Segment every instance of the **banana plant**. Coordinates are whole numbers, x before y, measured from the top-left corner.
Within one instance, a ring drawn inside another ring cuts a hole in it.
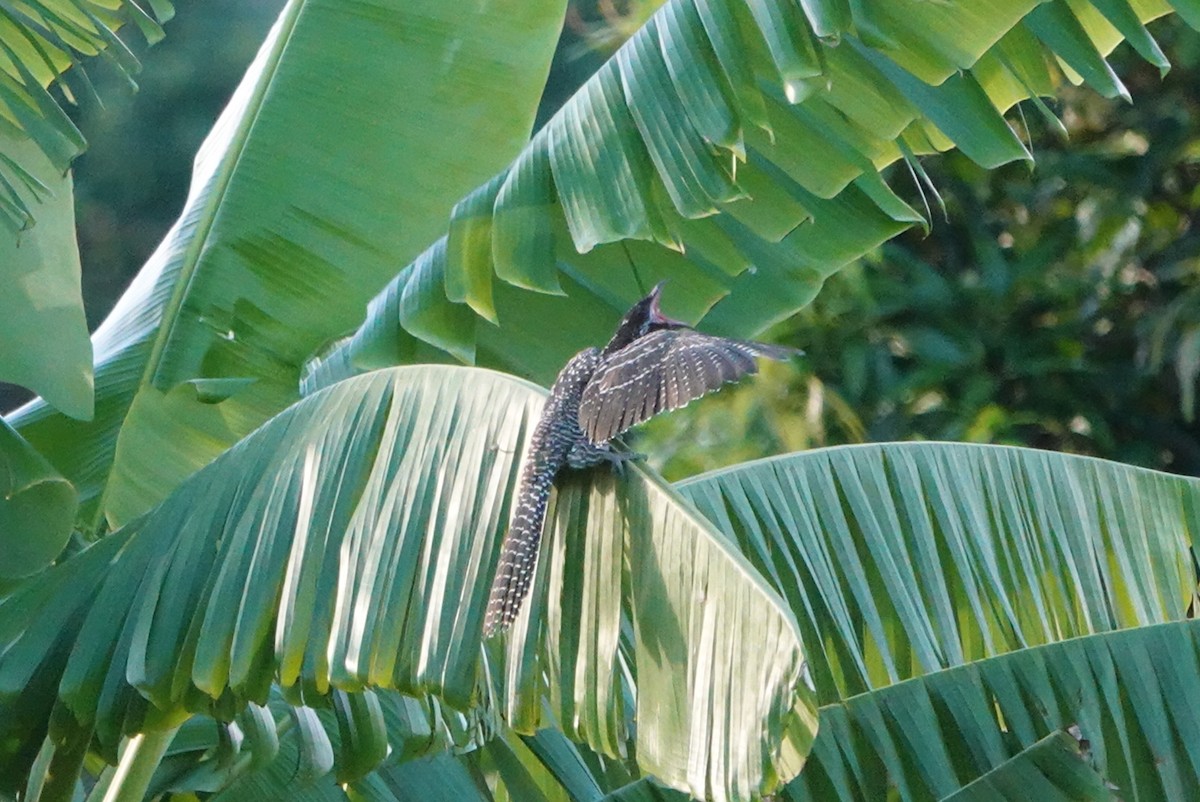
[[[59,769],[87,743],[113,762],[144,755],[121,740],[167,733],[195,714],[227,721],[279,696],[297,709],[299,748],[316,781],[334,771],[345,784],[398,783],[415,751],[396,745],[373,688],[438,698],[456,709],[494,718],[445,744],[466,752],[464,767],[518,784],[539,771],[567,783],[562,749],[532,748],[536,772],[488,752],[500,767],[480,769],[473,754],[490,735],[556,728],[600,758],[575,758],[576,772],[604,795],[665,794],[660,783],[696,799],[751,799],[771,789],[784,799],[942,798],[1030,774],[1066,795],[1075,781],[1153,799],[1179,799],[1200,783],[1189,714],[1168,701],[1200,683],[1195,626],[1188,619],[1196,588],[1191,549],[1200,498],[1200,482],[1096,460],[1013,448],[924,443],[835,448],[750,463],[667,487],[650,476],[581,475],[559,488],[531,602],[507,641],[481,644],[482,612],[515,471],[541,393],[499,373],[450,366],[382,370],[340,383],[299,403],[189,480],[161,507],[20,588],[1,603],[4,740],[14,763],[46,752],[43,764]],[[211,790],[267,781],[252,756]],[[335,698],[324,727],[314,710]],[[342,748],[322,741],[335,728]]]
[[[1069,80],[1082,80],[1110,97],[1128,93],[1103,56],[1124,37],[1156,63],[1162,60],[1143,23],[1174,9],[1192,24],[1200,19],[1191,1],[1018,2],[965,12],[943,4],[820,2],[799,7],[786,0],[673,0],[664,4],[532,139],[528,137],[565,1],[488,3],[471,14],[451,14],[441,4],[374,0],[363,15],[338,0],[294,0],[286,8],[198,156],[192,191],[180,219],[95,336],[95,420],[74,421],[37,400],[8,419],[79,491],[82,528],[90,534],[113,530],[162,500],[181,481],[298,398],[301,379],[316,386],[361,369],[399,363],[476,361],[546,385],[570,353],[605,338],[620,313],[658,279],[673,278],[673,314],[717,333],[750,338],[810,301],[829,274],[929,215],[901,200],[880,171],[923,180],[919,156],[956,147],[986,168],[1031,156],[1002,115],[1019,100],[1048,115],[1043,99]]]
[[[559,493],[535,594],[509,638],[481,649],[482,616],[519,463],[541,401],[538,389],[502,374],[457,367],[410,367],[381,371],[342,382],[295,405],[185,482],[165,503],[0,601],[5,651],[0,657],[2,738],[11,763],[38,754],[44,738],[74,756],[81,738],[115,763],[123,736],[171,731],[194,713],[226,718],[253,703],[264,706],[275,683],[299,704],[321,700],[333,690],[393,689],[416,697],[432,694],[460,711],[496,711],[515,730],[530,732],[551,724],[612,758],[631,757],[642,770],[705,797],[747,799],[760,787],[795,771],[815,728],[815,701],[802,679],[805,663],[794,618],[733,546],[658,479],[639,472],[617,489],[611,475],[578,482]],[[708,740],[740,745],[736,751],[711,750]]]
[[[903,201],[886,179],[903,168],[925,185],[919,157],[956,147],[985,168],[1030,156],[1002,115],[1018,101],[1052,117],[1042,98],[1074,79],[1113,97],[1128,93],[1103,57],[1124,37],[1154,64],[1166,64],[1143,23],[1172,9],[1200,24],[1192,0],[1014,2],[967,9],[942,4],[669,0],[531,140],[528,134],[563,10],[562,0],[486,3],[468,10],[417,0],[292,0],[199,155],[192,191],[181,218],[95,337],[96,419],[81,423],[35,400],[7,422],[78,490],[78,548],[0,598],[0,781],[31,799],[265,793],[290,755],[322,793],[386,800],[435,786],[460,799],[471,786],[484,798],[841,798],[985,798],[1030,777],[1051,787],[1169,799],[1196,786],[1189,718],[1163,701],[1192,687],[1190,550],[1196,488],[1189,481],[1051,455],[931,445],[797,455],[672,487],[649,472],[568,479],[558,493],[531,603],[506,641],[480,643],[481,606],[526,433],[541,401],[530,384],[478,369],[389,365],[473,361],[544,382],[574,349],[603,339],[620,312],[653,281],[672,277],[680,316],[717,332],[750,337],[809,302],[829,274],[930,214]],[[458,755],[421,757],[388,727],[380,694],[399,693]],[[1145,670],[1151,646],[1179,671]],[[197,720],[224,734],[193,742]]]

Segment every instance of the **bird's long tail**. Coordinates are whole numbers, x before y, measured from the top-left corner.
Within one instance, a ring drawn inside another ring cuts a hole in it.
[[[531,585],[538,557],[538,550],[552,483],[556,469],[552,466],[529,463],[523,473],[516,506],[502,546],[500,561],[491,589],[485,616],[484,636],[489,637],[506,629],[516,618]]]

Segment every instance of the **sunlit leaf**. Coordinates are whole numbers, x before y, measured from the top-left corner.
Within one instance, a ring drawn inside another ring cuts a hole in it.
[[[716,799],[744,799],[797,771],[815,728],[813,701],[801,679],[804,664],[794,620],[741,556],[662,481],[637,469],[620,482],[609,474],[580,474],[564,482],[551,511],[534,591],[509,636],[480,648],[483,614],[520,458],[543,398],[540,391],[513,378],[469,368],[419,367],[376,372],[315,394],[282,414],[183,484],[167,502],[0,603],[0,722],[14,709],[47,715],[57,699],[77,727],[95,732],[102,754],[112,754],[122,733],[191,711],[228,716],[250,702],[264,704],[273,682],[313,706],[334,689],[392,688],[419,696],[432,693],[459,710],[497,709],[518,732],[554,725],[602,754],[628,756],[664,782]],[[25,735],[9,748],[27,749]]]
[[[449,246],[438,242],[376,298],[361,329],[314,365],[312,387],[413,354],[411,342],[399,356],[386,348],[398,338],[423,342],[447,354],[547,382],[573,352],[604,340],[619,314],[658,280],[670,279],[672,314],[720,334],[752,337],[809,303],[830,275],[912,225],[930,223],[896,194],[884,179],[887,167],[902,158],[923,175],[918,156],[956,148],[985,168],[1032,157],[1003,116],[1019,100],[1057,92],[1064,68],[1108,95],[1125,91],[1104,57],[1125,34],[1157,65],[1161,55],[1142,23],[1168,11],[1162,4],[1104,0],[1098,9],[1074,0],[974,4],[916,3],[900,0],[865,3],[786,3],[779,0],[670,0],[553,117],[510,166],[472,193],[455,211]],[[460,299],[470,304],[452,322],[447,311]]]
[[[1122,788],[1137,787],[1139,799],[1186,798],[1200,781],[1190,713],[1174,723],[1169,700],[1200,679],[1192,624],[1180,625],[1195,599],[1191,546],[1200,527],[1200,481],[1103,461],[1025,449],[930,443],[833,448],[750,463],[682,482],[678,489],[738,544],[754,565],[788,600],[812,655],[809,664],[822,703],[820,733],[805,771],[788,788],[783,799],[875,798],[894,785],[908,799],[938,799],[1004,764],[1053,731],[1079,724],[1103,776]]]
[[[510,159],[527,139],[561,22],[565,0],[507,1],[462,8],[436,0],[376,0],[350,5],[333,0],[295,0],[286,6],[239,87],[198,154],[189,197],[181,216],[95,336],[97,413],[92,425],[75,424],[35,403],[14,415],[14,424],[78,487],[93,522],[118,526],[159,501],[180,481],[296,398],[301,361],[319,345],[359,324],[365,303],[409,260],[446,230],[446,216],[459,197]],[[177,386],[196,380],[242,380],[224,400],[181,396]],[[156,466],[143,461],[146,447],[158,455]]]

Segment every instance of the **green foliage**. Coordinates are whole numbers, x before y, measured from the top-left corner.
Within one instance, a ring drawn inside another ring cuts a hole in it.
[[[53,166],[32,142],[15,139],[0,129],[0,156],[21,160],[26,179],[41,186],[45,193],[29,208],[36,209],[40,224],[15,236],[0,235],[0,280],[5,285],[0,300],[0,380],[17,383],[36,391],[63,413],[77,419],[89,419],[93,411],[93,383],[92,350],[84,318],[80,286],[79,253],[74,240],[73,196],[70,177]],[[0,211],[5,205],[0,197]]]
[[[667,487],[635,470],[619,486],[610,475],[575,480],[558,495],[533,593],[509,637],[484,653],[479,642],[483,611],[520,459],[540,408],[540,392],[518,380],[481,370],[450,367],[410,367],[372,373],[314,395],[279,416],[183,484],[166,503],[0,602],[6,648],[0,656],[0,739],[8,760],[35,752],[43,733],[19,728],[18,711],[63,711],[57,733],[95,732],[97,749],[114,756],[121,738],[197,712],[227,717],[251,702],[264,704],[275,681],[297,701],[316,704],[333,689],[394,688],[413,695],[435,694],[459,710],[496,709],[519,732],[552,724],[609,756],[634,755],[641,770],[705,796],[740,800],[789,769],[777,751],[786,734],[801,755],[814,735],[815,704],[799,683],[803,659],[793,619],[736,551]],[[361,697],[334,697],[342,739],[377,731],[383,713]],[[385,738],[363,736],[338,773],[350,779],[367,773],[387,753]],[[737,752],[711,753],[703,745],[709,737],[741,745]],[[707,588],[711,598],[701,609],[693,604],[694,588]],[[746,646],[760,656],[750,663],[738,658]],[[48,587],[57,603],[44,607]]]
[[[855,697],[821,711],[825,740],[819,738],[806,769],[781,797],[789,802],[835,799],[880,799],[896,788],[907,799],[995,800],[997,783],[1014,799],[1188,799],[1200,791],[1200,774],[1196,768],[1195,725],[1189,714],[1178,715],[1170,699],[1200,689],[1200,626],[1194,620],[1093,635],[1004,655]],[[1060,738],[1059,748],[1072,746],[1063,736],[1070,730],[1081,734],[1092,750],[1084,763],[1077,744],[1053,761],[1044,752],[1046,738]],[[1018,777],[1028,784],[1018,793]]]
[[[806,305],[829,276],[841,275],[796,326],[815,366],[801,393],[739,394],[709,406],[691,440],[729,456],[889,435],[1035,442],[1153,462],[1167,450],[1121,418],[1121,408],[1191,415],[1200,355],[1190,241],[1193,100],[1151,111],[1145,131],[1100,134],[1096,102],[1065,87],[1064,75],[1118,98],[1144,78],[1105,59],[1122,37],[1157,70],[1170,52],[1192,71],[1187,41],[1167,31],[1165,53],[1141,23],[1169,10],[1155,0],[962,4],[670,0],[503,166],[524,142],[562,9],[557,0],[467,11],[433,2],[291,2],[201,153],[186,210],[97,337],[98,422],[80,425],[36,403],[14,418],[24,434],[81,487],[89,545],[1,591],[0,608],[0,783],[39,799],[72,799],[80,766],[93,795],[237,798],[534,800],[832,798],[990,799],[1040,784],[1050,794],[1181,799],[1199,787],[1191,716],[1166,702],[1195,694],[1193,535],[1200,519],[1195,482],[1106,462],[1024,450],[927,443],[832,449],[742,465],[670,488],[651,472],[564,477],[555,496],[531,601],[505,640],[479,644],[482,597],[539,394],[519,381],[472,369],[420,366],[337,379],[393,363],[479,360],[546,381],[573,348],[605,338],[616,313],[651,280],[672,276],[670,311],[723,333],[754,334]],[[1024,186],[997,165],[1025,159],[1063,126],[1084,146]],[[8,427],[0,443],[21,479],[65,490],[67,485]],[[956,219],[846,270],[857,257],[929,216],[937,199]],[[1003,115],[1016,100],[1062,94],[1064,118],[1009,124]],[[15,576],[44,566],[61,544],[74,497],[52,504],[60,519]],[[1153,390],[1165,380],[1186,389],[1164,401]]]
[[[0,582],[32,574],[45,568],[60,554],[72,530],[77,502],[75,489],[52,469],[41,455],[0,418],[0,552],[5,556],[0,562]]]
[[[949,6],[925,5],[899,13],[886,4],[858,10],[853,31],[836,28],[841,16],[811,16],[833,26],[829,39],[808,39],[775,4],[669,2],[548,121],[514,163],[455,207],[447,237],[426,250],[374,300],[364,326],[317,365],[317,384],[410,357],[422,347],[509,370],[545,383],[573,350],[600,339],[629,302],[657,279],[670,278],[678,289],[675,314],[716,332],[752,336],[807,305],[828,276],[912,225],[927,222],[879,176],[879,171],[899,161],[931,180],[916,156],[955,148],[982,168],[1031,157],[1001,114],[1019,100],[1055,92],[1062,82],[1054,57],[1112,97],[1128,93],[1103,57],[1126,31],[1157,64],[1162,58],[1131,7],[1108,3],[1103,15],[1081,4],[990,6],[968,25]],[[569,334],[550,342],[526,327],[530,317]],[[1148,7],[1136,9],[1146,19],[1164,10]],[[926,333],[928,348],[944,347]]]
[[[1188,722],[1173,725],[1165,689],[1200,683],[1194,623],[1174,624],[1188,617],[1196,599],[1192,549],[1200,522],[1200,481],[1090,459],[1030,450],[960,444],[915,443],[833,448],[749,463],[682,482],[678,489],[723,531],[731,534],[762,575],[787,599],[800,624],[821,708],[820,730],[806,769],[787,789],[784,800],[877,799],[895,788],[908,799],[939,799],[1003,765],[1049,734],[1076,724],[1095,747],[1093,764],[1100,775],[1146,799],[1187,798],[1200,783]],[[1161,775],[1148,770],[1144,755],[1154,753],[1163,763]]]
[[[1058,731],[1047,736],[1009,760],[946,798],[947,802],[963,802],[981,799],[1021,801],[1033,797],[1049,802],[1106,802],[1118,798],[1098,774],[1090,769],[1085,762],[1087,742],[1082,742],[1068,731]]]
[[[651,422],[640,450],[673,456],[663,467],[669,477],[682,477],[761,454],[846,442],[933,439],[1018,444],[1086,454],[1189,474],[1200,474],[1199,430],[1194,420],[1194,328],[1199,319],[1196,212],[1200,207],[1197,126],[1200,114],[1193,89],[1200,79],[1200,40],[1178,20],[1163,20],[1154,30],[1175,67],[1165,78],[1126,53],[1116,61],[1139,100],[1132,105],[1106,100],[1086,91],[1064,90],[1060,110],[1071,139],[1065,143],[1038,115],[1025,115],[1038,165],[1031,173],[1020,164],[987,172],[956,153],[925,161],[926,170],[946,203],[947,214],[924,236],[911,231],[830,280],[812,305],[772,333],[807,350],[799,373],[775,373],[776,382],[736,388],[679,417]]]
[[[352,14],[335,2],[295,2],[287,6],[197,158],[191,193],[182,215],[96,335],[96,419],[88,425],[69,421],[36,403],[14,415],[15,425],[78,487],[89,530],[118,526],[159,501],[179,482],[296,398],[301,361],[324,342],[358,323],[364,303],[402,264],[442,231],[449,208],[462,193],[510,158],[526,139],[562,14],[562,0],[525,3],[519,16],[497,7],[466,15],[440,2],[380,2],[374,15]],[[182,385],[207,379],[232,379],[224,398],[199,397]],[[452,76],[458,103],[442,103],[443,73]],[[491,134],[480,142],[472,125],[488,118]],[[348,63],[356,65],[350,80],[342,76]],[[153,452],[154,465],[138,457]]]
[[[132,75],[140,69],[139,61],[115,33],[120,26],[131,22],[150,43],[163,36],[161,25],[174,14],[169,0],[150,0],[150,14],[133,0],[26,0],[0,5],[0,132],[7,140],[30,141],[59,176],[67,172],[72,160],[84,150],[85,140],[48,87],[54,84],[68,101],[95,92],[82,63],[84,57],[102,54],[131,85]],[[29,154],[7,149],[0,153],[0,221],[11,235],[36,223],[38,204],[56,190],[25,180],[35,163]]]

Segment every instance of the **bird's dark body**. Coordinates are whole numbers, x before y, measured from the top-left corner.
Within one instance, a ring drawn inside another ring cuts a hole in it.
[[[559,471],[566,466],[573,449],[585,448],[587,440],[578,422],[579,403],[600,359],[600,349],[588,348],[571,359],[557,377],[530,442],[528,456],[523,466],[517,498],[508,533],[505,539],[489,605],[485,617],[485,632],[490,634],[509,625],[515,617],[531,582],[552,482]]]
[[[484,632],[487,637],[508,627],[516,617],[532,581],[548,501],[555,476],[565,467],[581,469],[607,462],[619,468],[632,455],[612,449],[610,440],[630,427],[661,412],[681,407],[724,383],[756,371],[755,356],[783,359],[797,352],[791,349],[700,334],[682,323],[666,318],[657,310],[661,284],[628,312],[605,349],[589,348],[575,355],[557,376],[531,440],[522,472],[517,497],[485,615]]]

